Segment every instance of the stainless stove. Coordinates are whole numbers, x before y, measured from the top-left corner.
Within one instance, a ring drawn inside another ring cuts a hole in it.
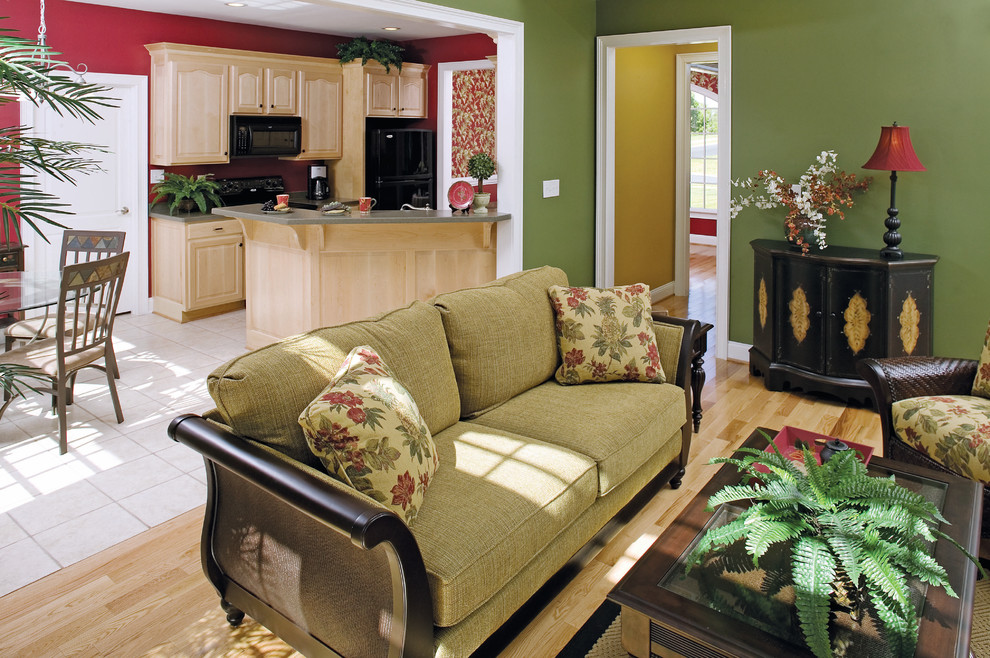
[[[215,179],[219,186],[219,195],[223,201],[225,206],[230,206],[259,203],[263,203],[269,200],[274,200],[276,194],[285,193],[284,179],[280,176],[262,176],[260,177],[232,178]]]

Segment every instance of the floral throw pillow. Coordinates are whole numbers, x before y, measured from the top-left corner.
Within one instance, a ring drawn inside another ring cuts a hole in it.
[[[985,341],[979,361],[978,368],[972,391],[973,395],[986,398],[990,398],[990,325],[988,325]]]
[[[590,382],[635,381],[661,383],[665,381],[652,321],[649,288],[643,283],[628,286],[606,289],[554,286],[548,290],[556,316],[556,329],[562,364],[554,375],[560,384],[578,384]]]
[[[368,346],[358,346],[350,352],[327,387],[300,415],[299,421],[312,452],[319,457],[331,475],[390,508],[410,525],[420,510],[425,491],[438,467],[438,456],[433,439],[411,395],[395,378],[376,352]]]

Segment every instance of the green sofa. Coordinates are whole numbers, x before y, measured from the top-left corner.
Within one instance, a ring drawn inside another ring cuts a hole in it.
[[[208,386],[217,407],[202,416],[182,415],[169,426],[169,435],[204,454],[209,480],[209,497],[202,541],[203,565],[233,625],[249,614],[306,655],[379,656],[469,656],[649,484],[679,486],[690,445],[688,385],[693,321],[654,316],[654,327],[668,384],[620,382],[561,387],[553,378],[559,360],[548,286],[568,284],[562,270],[545,267],[508,276],[481,287],[451,292],[373,318],[294,336],[234,359],[210,374]],[[411,528],[384,506],[329,477],[308,447],[296,418],[323,389],[353,346],[373,346],[414,398],[438,446],[440,465]]]

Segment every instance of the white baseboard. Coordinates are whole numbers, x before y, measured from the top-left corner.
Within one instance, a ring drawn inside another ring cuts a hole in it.
[[[690,234],[690,243],[697,244],[715,246],[717,245],[717,240],[716,236]]]
[[[746,363],[749,363],[749,351],[752,346],[744,343],[733,341],[728,342],[727,356],[728,360]]]
[[[650,297],[651,295],[651,303],[655,303],[665,298],[675,294],[674,281],[651,290]]]

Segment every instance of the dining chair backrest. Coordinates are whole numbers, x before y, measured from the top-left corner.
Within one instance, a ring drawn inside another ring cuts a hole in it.
[[[130,252],[124,252],[115,256],[92,261],[67,265],[63,268],[57,320],[57,347],[60,370],[64,370],[66,360],[76,355],[104,345],[110,339],[117,307],[120,298]]]
[[[63,239],[60,259],[60,267],[70,264],[90,261],[120,254],[123,250],[126,233],[122,231],[89,231],[66,229],[63,233]]]

